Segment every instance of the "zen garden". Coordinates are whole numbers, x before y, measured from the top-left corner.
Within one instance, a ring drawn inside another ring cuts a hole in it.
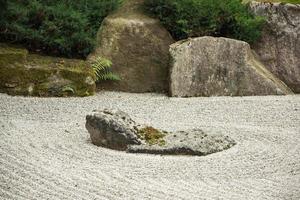
[[[163,200],[236,199],[300,200],[300,0],[74,0],[0,0],[0,200],[88,200],[159,199]]]

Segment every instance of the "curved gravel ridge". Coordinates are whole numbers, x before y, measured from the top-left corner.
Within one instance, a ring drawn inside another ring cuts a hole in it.
[[[227,199],[300,199],[300,96],[232,97],[191,98],[169,98],[163,95],[151,94],[134,94],[111,92],[104,92],[88,98],[35,98],[13,97],[0,93],[0,199],[18,200],[33,199],[62,199],[66,200],[87,199]],[[221,133],[232,137],[238,144],[228,150],[203,157],[183,156],[164,156],[140,154],[129,154],[98,147],[91,144],[88,133],[85,127],[85,117],[92,109],[117,108],[128,113],[137,122],[149,124],[168,131],[176,131],[195,128],[199,128],[209,133]]]

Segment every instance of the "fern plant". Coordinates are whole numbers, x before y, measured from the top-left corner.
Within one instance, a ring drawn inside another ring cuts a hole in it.
[[[102,57],[97,57],[92,63],[92,67],[96,76],[96,82],[103,81],[111,80],[112,81],[119,81],[120,79],[120,77],[112,72],[111,69],[112,63],[111,61],[107,59]]]

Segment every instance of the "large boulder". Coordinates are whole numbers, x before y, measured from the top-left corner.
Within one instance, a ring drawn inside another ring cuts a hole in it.
[[[257,15],[266,17],[267,23],[263,31],[262,38],[252,46],[259,56],[261,60],[269,70],[285,83],[296,93],[300,93],[300,5],[276,3],[268,3],[252,2],[250,5],[251,10]]]
[[[29,54],[27,50],[22,48],[17,48],[3,44],[0,44],[0,92],[4,92],[11,95],[40,96],[86,96],[94,94],[95,90],[95,76],[91,67],[86,62],[81,60],[57,58],[32,54]]]
[[[99,56],[109,59],[113,62],[112,71],[120,76],[121,81],[104,83],[98,84],[101,89],[125,91],[128,92],[164,92],[168,90],[168,81],[169,55],[168,53],[169,45],[173,43],[173,40],[167,30],[162,26],[158,20],[151,18],[143,13],[143,8],[142,8],[144,0],[127,0],[122,7],[113,14],[109,16],[104,20],[98,33],[96,50],[88,58],[92,60]]]
[[[266,69],[259,61],[252,52],[248,43],[241,41],[226,38],[200,37],[177,42],[170,47],[170,53],[172,58],[172,62],[170,80],[170,92],[171,96],[189,97],[194,96],[236,96],[261,95],[292,94],[291,90],[282,82]]]
[[[168,154],[171,155],[197,155],[201,156],[225,150],[235,145],[235,141],[227,136],[224,136],[220,134],[206,134],[201,130],[197,129],[185,131],[172,132],[168,132],[157,129],[150,126],[139,124],[134,121],[124,112],[117,110],[106,110],[100,111],[95,111],[86,117],[86,127],[90,135],[92,143],[96,145],[112,149],[126,151],[132,153]]]

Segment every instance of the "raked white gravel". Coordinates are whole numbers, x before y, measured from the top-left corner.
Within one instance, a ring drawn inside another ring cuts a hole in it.
[[[233,97],[189,98],[169,98],[163,95],[149,94],[134,94],[110,92],[105,92],[89,98],[35,98],[13,97],[0,93],[0,200],[30,200],[59,199],[63,200],[122,199],[239,199],[292,199],[296,200],[300,199],[300,96]],[[183,156],[160,156],[140,154],[130,154],[97,147],[91,144],[88,133],[85,128],[85,116],[93,109],[118,108],[130,114],[133,119],[141,123],[147,123],[156,127],[170,131],[200,128],[209,133],[222,133],[228,135],[236,140],[238,144],[229,150],[203,157]]]

